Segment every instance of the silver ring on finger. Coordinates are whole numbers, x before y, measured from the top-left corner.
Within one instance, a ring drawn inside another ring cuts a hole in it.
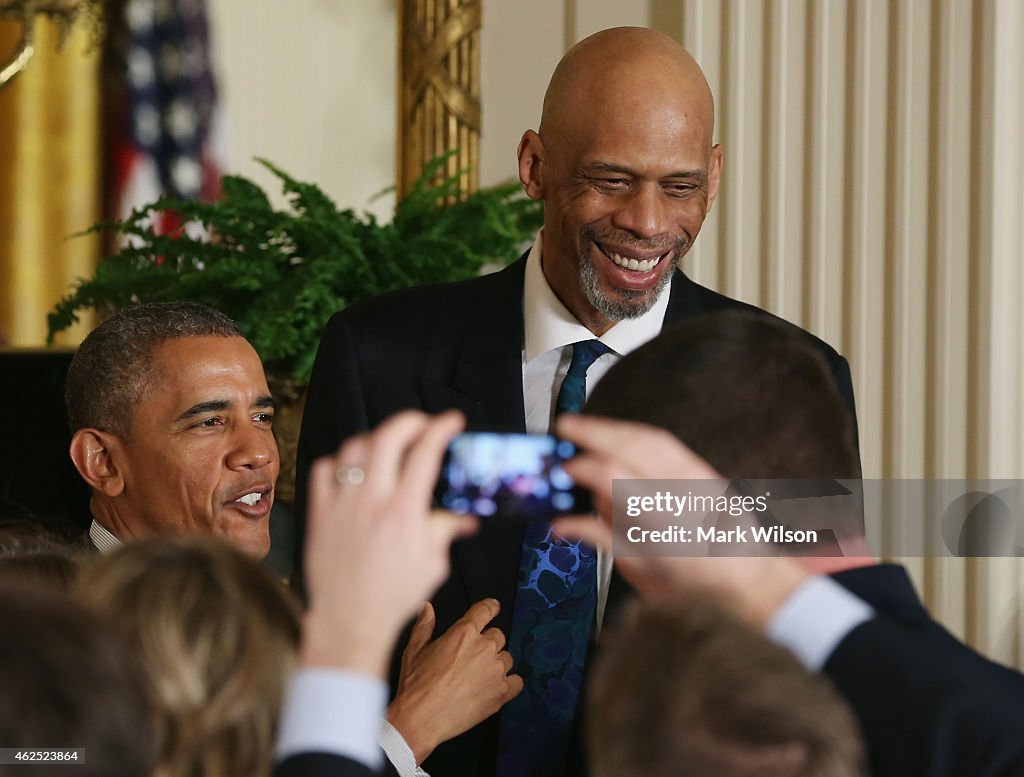
[[[335,469],[335,480],[341,485],[359,485],[365,480],[365,471],[361,467],[341,464]]]

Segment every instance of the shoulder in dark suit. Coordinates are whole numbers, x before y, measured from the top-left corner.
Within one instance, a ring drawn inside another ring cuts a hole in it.
[[[836,573],[833,578],[877,609],[878,617],[854,630],[833,652],[824,669],[854,708],[868,745],[873,777],[1010,777],[1024,774],[1024,676],[979,656],[932,619],[922,605],[904,568],[894,565],[876,565]]]
[[[323,753],[304,753],[299,755],[291,756],[276,766],[273,771],[273,777],[372,777],[377,774],[361,763],[339,755]]]

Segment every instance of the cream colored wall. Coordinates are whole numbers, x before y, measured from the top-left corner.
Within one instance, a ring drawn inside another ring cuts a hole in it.
[[[563,0],[485,0],[482,55],[484,130],[481,146],[482,181],[491,182],[515,173],[514,148],[523,129],[537,126],[543,90],[552,67],[566,47],[596,29],[619,24],[651,25],[684,42],[704,68],[718,103],[718,134],[726,159],[721,195],[684,267],[695,279],[799,323],[837,346],[850,359],[858,403],[862,455],[866,477],[1024,477],[1024,277],[1021,248],[1024,243],[1024,54],[1024,9],[1018,0]],[[995,657],[1022,665],[1024,568],[1018,560],[904,559],[941,620]]]
[[[389,195],[369,206],[368,199],[395,181],[397,1],[349,2],[334,0],[212,0],[208,5],[225,124],[222,135],[229,171],[239,172],[276,191],[275,179],[252,161],[253,156],[266,157],[300,179],[317,182],[340,206],[371,210],[384,219],[390,216],[395,199]]]

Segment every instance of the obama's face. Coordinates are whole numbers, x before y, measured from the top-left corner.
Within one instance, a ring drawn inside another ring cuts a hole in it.
[[[109,494],[117,528],[134,536],[153,534],[213,533],[257,557],[264,557],[270,548],[269,519],[279,467],[278,451],[272,432],[274,407],[259,357],[244,337],[181,337],[166,341],[154,351],[152,380],[132,417],[128,436],[112,440],[109,453],[119,475],[114,482],[116,494]]]

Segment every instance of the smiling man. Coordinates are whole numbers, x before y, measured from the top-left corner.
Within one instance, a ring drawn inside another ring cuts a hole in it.
[[[724,155],[713,142],[714,110],[711,92],[698,65],[673,39],[646,28],[617,28],[596,33],[571,49],[557,66],[545,96],[539,129],[525,132],[518,148],[518,170],[527,196],[544,202],[544,225],[529,252],[502,272],[468,281],[388,294],[351,306],[333,317],[324,331],[307,399],[297,461],[300,516],[305,478],[315,457],[333,452],[341,440],[409,407],[438,412],[455,407],[465,414],[469,430],[547,433],[557,413],[578,410],[590,389],[613,364],[675,322],[719,309],[755,309],[694,283],[677,267],[695,241],[718,192]],[[561,542],[542,525],[486,520],[479,534],[454,546],[452,574],[434,598],[438,629],[448,628],[474,601],[490,596],[502,604],[494,625],[508,636],[508,647],[526,690],[488,721],[438,749],[426,763],[433,775],[565,775],[585,772],[574,737],[580,726],[575,716],[591,642],[605,614],[615,610],[617,586],[609,560]],[[823,356],[852,415],[854,408],[848,363],[826,343],[806,335]],[[540,570],[556,555],[568,570],[544,579],[551,585],[539,591]],[[539,597],[552,607],[537,608]]]
[[[90,541],[101,553],[127,541],[155,535],[215,534],[259,559],[270,550],[269,520],[279,468],[278,450],[272,433],[274,405],[259,357],[231,319],[208,307],[191,302],[150,303],[123,310],[100,325],[83,341],[71,363],[66,382],[66,400],[73,436],[69,452],[79,472],[92,489]],[[426,608],[417,622],[412,643],[403,660],[402,677],[379,738],[388,761],[386,774],[413,777],[417,763],[438,744],[478,723],[519,691],[518,677],[508,676],[511,661],[497,632],[485,628],[499,608],[489,599],[465,608],[456,625],[439,639],[430,640],[434,613]]]
[[[161,534],[213,533],[261,559],[270,549],[269,519],[279,467],[278,451],[272,432],[274,405],[258,355],[229,317],[199,304],[179,302],[140,305],[118,313],[95,329],[81,345],[70,365],[66,385],[66,399],[72,433],[70,455],[80,474],[92,488],[90,540],[100,550],[108,549],[119,541]]]
[[[539,132],[527,130],[518,149],[520,179],[529,198],[545,200],[545,220],[538,253],[546,281],[565,308],[594,335],[601,336],[619,320],[640,318],[654,307],[673,278],[676,264],[691,247],[718,192],[722,166],[721,147],[712,143],[714,112],[712,95],[701,70],[692,57],[669,38],[645,29],[619,29],[597,34],[571,50],[558,65],[546,93]]]

